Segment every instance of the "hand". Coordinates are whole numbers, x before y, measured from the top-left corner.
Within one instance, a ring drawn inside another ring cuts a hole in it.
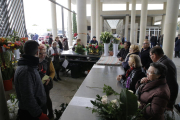
[[[43,112],[39,118],[39,120],[49,120],[48,116],[45,114]]]
[[[48,79],[43,81],[46,81],[46,85],[48,85],[50,81],[50,79]]]
[[[121,57],[120,56],[119,61],[123,61],[123,58]]]
[[[141,79],[140,83],[147,83],[148,81],[147,77],[145,77]]]
[[[116,81],[120,81],[122,79],[122,75],[118,75],[116,79],[118,80]]]

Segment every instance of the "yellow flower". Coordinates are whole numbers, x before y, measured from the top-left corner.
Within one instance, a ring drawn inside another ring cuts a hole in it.
[[[15,44],[11,44],[12,48],[14,45]]]

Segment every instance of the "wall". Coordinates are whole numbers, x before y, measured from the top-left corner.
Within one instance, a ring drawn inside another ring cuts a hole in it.
[[[112,32],[111,28],[107,21],[105,19],[104,22],[104,31],[111,32]]]
[[[124,36],[124,20],[122,18],[122,21],[121,19],[117,25],[116,30],[116,34],[120,35],[121,37]]]

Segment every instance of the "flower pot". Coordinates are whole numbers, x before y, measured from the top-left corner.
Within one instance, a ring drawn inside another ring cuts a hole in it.
[[[20,54],[19,49],[15,49],[17,50],[14,50],[15,59],[18,60],[20,58]]]
[[[108,50],[109,52],[109,43],[104,43],[104,56],[108,56],[109,55]]]
[[[118,44],[113,44],[113,54],[114,52],[113,57],[117,57],[118,51]]]
[[[5,91],[8,91],[12,89],[13,88],[12,85],[12,81],[13,77],[9,80],[3,80],[4,88]]]

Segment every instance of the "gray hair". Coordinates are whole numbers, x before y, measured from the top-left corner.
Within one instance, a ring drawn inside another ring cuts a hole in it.
[[[54,41],[53,40],[52,45],[55,43],[58,44],[56,43],[58,42]]]
[[[167,73],[167,68],[164,64],[160,63],[159,63],[155,62],[157,63],[152,63],[149,65],[155,68],[154,73],[154,74],[159,75],[161,75],[161,77],[165,77]]]

